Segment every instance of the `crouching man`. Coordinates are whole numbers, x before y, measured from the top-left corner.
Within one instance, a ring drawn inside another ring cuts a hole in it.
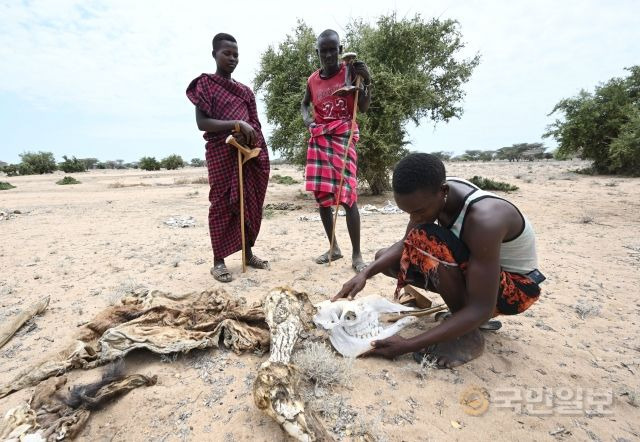
[[[397,278],[396,299],[401,288],[408,284],[440,294],[451,313],[450,317],[428,331],[407,339],[397,336],[374,342],[371,354],[390,358],[413,351],[417,359],[427,354],[443,368],[451,368],[465,363],[482,355],[485,341],[478,328],[497,315],[511,315],[523,313],[541,296],[539,284],[545,279],[538,270],[534,231],[531,224],[515,205],[462,179],[446,177],[444,164],[433,155],[418,153],[408,155],[397,164],[393,174],[392,185],[397,206],[410,215],[410,219],[403,239],[376,254],[375,261],[346,283],[333,300],[345,297],[352,298],[364,288],[367,279],[379,273]]]

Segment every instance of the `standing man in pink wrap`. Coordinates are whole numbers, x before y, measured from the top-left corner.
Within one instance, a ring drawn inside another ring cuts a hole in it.
[[[245,229],[247,248],[246,258],[248,266],[260,269],[268,269],[268,262],[257,257],[252,250],[260,229],[263,205],[267,187],[270,169],[268,151],[262,132],[257,112],[255,97],[250,88],[231,78],[239,60],[238,47],[235,37],[220,32],[213,39],[213,55],[217,68],[215,74],[202,74],[190,83],[186,92],[188,98],[195,106],[197,127],[204,132],[210,191],[209,227],[214,263],[210,273],[217,280],[224,283],[232,281],[232,276],[225,263],[224,258],[242,249],[240,220],[237,150],[224,142],[231,133],[243,145],[262,148],[260,154],[243,165],[244,185]]]

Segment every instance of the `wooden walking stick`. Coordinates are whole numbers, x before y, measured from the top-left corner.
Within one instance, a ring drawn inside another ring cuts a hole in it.
[[[354,109],[351,124],[350,133],[343,158],[343,162],[338,190],[336,198],[336,204],[332,227],[329,253],[328,260],[328,266],[332,265],[331,264],[335,238],[335,232],[342,189],[344,182],[344,173],[350,145],[352,141],[354,133],[358,108],[359,90],[361,79],[360,75],[356,77],[354,104]],[[343,57],[348,64],[351,64],[356,57],[356,53],[350,52],[352,53],[345,53]],[[354,88],[347,84],[343,90],[348,91]]]
[[[244,209],[243,164],[249,160],[259,155],[261,148],[255,148],[251,149],[242,145],[235,139],[233,135],[229,135],[226,140],[226,143],[236,147],[238,159],[238,169],[240,201],[240,222],[241,232],[242,254],[242,273],[246,272],[246,241],[245,234]],[[240,131],[236,123],[236,132]]]
[[[244,213],[244,203],[243,180],[243,161],[241,149],[237,151],[238,163],[238,168],[239,184],[240,212],[241,239],[242,247],[242,273],[246,272],[246,243],[245,236]]]

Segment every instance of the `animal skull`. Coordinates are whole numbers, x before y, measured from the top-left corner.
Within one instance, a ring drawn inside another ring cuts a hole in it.
[[[370,343],[375,340],[382,340],[394,335],[416,319],[413,315],[402,318],[388,327],[383,327],[379,321],[379,314],[414,310],[415,309],[391,302],[386,299],[376,295],[371,295],[351,301],[345,300],[333,302],[327,300],[315,305],[318,313],[312,318],[315,324],[328,331],[331,343],[338,352],[347,357],[356,357],[372,348]]]

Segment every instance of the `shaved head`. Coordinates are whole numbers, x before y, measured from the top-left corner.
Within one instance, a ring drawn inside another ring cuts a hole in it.
[[[329,29],[327,29],[318,35],[316,42],[316,47],[320,41],[324,39],[331,38],[335,38],[340,44],[340,39],[338,34],[335,30]]]

